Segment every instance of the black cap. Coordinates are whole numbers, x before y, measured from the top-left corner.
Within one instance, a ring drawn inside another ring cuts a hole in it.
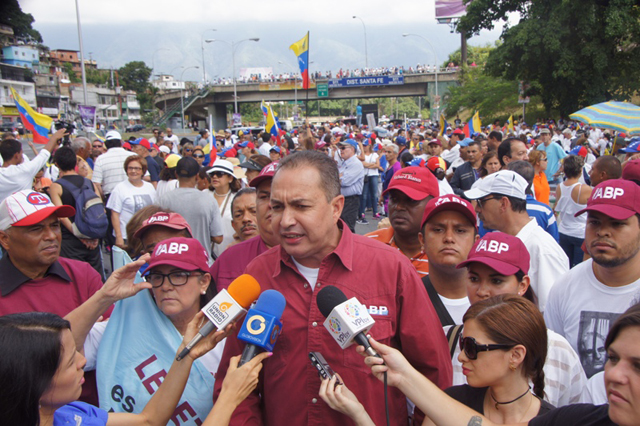
[[[239,167],[244,168],[249,170],[260,171],[262,170],[262,166],[259,165],[259,164],[252,160],[248,159],[248,160],[244,162],[239,164]]]
[[[347,301],[347,297],[341,290],[334,286],[329,285],[323,288],[319,291],[316,299],[318,307],[320,311],[325,318],[328,317],[332,310],[338,305],[346,301]]]
[[[176,166],[176,174],[178,177],[189,178],[197,175],[200,169],[199,165],[195,159],[191,157],[182,157],[178,162]]]

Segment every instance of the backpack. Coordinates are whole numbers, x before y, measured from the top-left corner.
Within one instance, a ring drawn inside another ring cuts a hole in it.
[[[64,179],[58,179],[56,182],[71,193],[76,201],[74,223],[80,233],[91,239],[100,239],[106,236],[109,223],[104,204],[101,198],[95,193],[92,182],[85,177],[83,184],[79,187],[72,183]]]

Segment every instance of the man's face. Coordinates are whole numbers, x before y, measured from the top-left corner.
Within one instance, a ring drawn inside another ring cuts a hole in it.
[[[340,155],[343,160],[347,160],[355,155],[355,151],[353,147],[350,145],[340,145],[339,147],[339,151]]]
[[[384,148],[384,153],[386,158],[388,162],[396,160],[398,155],[390,146]]]
[[[481,142],[481,144],[480,155],[483,156],[486,154],[487,154],[489,148],[487,139],[483,139]]]
[[[393,188],[389,193],[389,217],[391,225],[395,233],[404,236],[417,238],[419,232],[423,214],[427,203],[434,196],[428,196],[421,200],[414,200],[401,191]]]
[[[498,149],[499,144],[500,146],[500,141],[492,137],[489,137],[488,140],[488,146],[489,150],[498,152],[497,151]]]
[[[170,128],[166,128],[166,132],[167,136],[170,136],[168,137],[172,136],[173,132],[172,134],[172,129]]]
[[[104,146],[102,142],[98,140],[92,142],[92,155],[96,156],[96,157],[104,153]]]
[[[601,170],[599,169],[598,164],[598,160],[596,160],[593,164],[592,168],[589,172],[589,176],[592,188],[604,181],[602,174],[603,174]]]
[[[181,237],[185,236],[185,230],[178,230],[159,225],[148,228],[143,234],[141,238],[143,248],[142,253],[153,253],[156,245],[162,241],[172,238]]]
[[[234,199],[233,203],[232,220],[232,225],[240,240],[243,241],[253,237],[258,234],[256,214],[256,193],[246,193]]]
[[[480,199],[476,200],[476,204],[475,209],[480,219],[483,223],[485,228],[494,229],[502,229],[500,225],[502,220],[501,212],[502,196],[494,194],[490,194]]]
[[[442,148],[440,145],[433,143],[428,145],[428,153],[432,156],[440,156],[442,152]]]
[[[269,151],[269,156],[271,160],[271,161],[275,162],[280,160],[280,153],[277,152],[277,151],[271,150],[273,151]]]
[[[36,268],[47,268],[57,260],[59,256],[61,243],[61,225],[58,219],[54,214],[35,225],[20,227],[21,226],[12,227],[6,231],[0,231],[0,242],[3,248],[9,255],[15,264],[27,265]]]
[[[542,133],[541,135],[540,133],[540,138],[545,145],[546,146],[548,146],[550,142],[551,139],[550,134],[546,133]],[[513,150],[513,146],[512,144],[512,148]]]
[[[414,133],[411,138],[412,144],[416,146],[420,142],[420,138],[418,134],[416,133]]]
[[[132,144],[132,151],[136,154],[140,156],[144,157],[148,154],[147,153],[146,149],[142,147],[138,144],[134,144],[133,146]]]
[[[467,161],[468,160],[467,155],[467,151],[468,147],[463,147],[461,146],[459,151],[460,155],[460,157],[463,161]]]
[[[272,225],[272,219],[273,211],[270,204],[271,189],[272,179],[266,179],[265,181],[261,182],[256,189],[256,218],[259,232],[264,242],[271,247],[280,244],[280,240],[279,235],[275,234]]]
[[[526,147],[524,143],[520,141],[521,142],[511,142],[511,158],[508,162],[521,160],[526,161],[528,160],[528,152]]]
[[[325,256],[335,248],[339,240],[336,240],[337,222],[341,214],[345,199],[340,194],[328,202],[322,187],[320,173],[313,167],[308,166],[281,170],[276,173],[272,184],[271,205],[273,209],[273,216],[272,221],[274,232],[281,237],[281,245],[289,255],[305,266],[317,269]]]
[[[471,145],[467,147],[466,151],[467,161],[468,161],[473,164],[480,161],[482,157],[481,156],[477,145]]]
[[[475,231],[474,227],[464,215],[456,211],[442,211],[429,219],[425,226],[422,241],[424,251],[427,256],[429,263],[442,268],[455,268],[456,265],[467,259],[468,254],[476,239]]]
[[[602,213],[590,211],[588,214],[585,232],[585,243],[588,251],[596,264],[606,268],[611,268],[622,265],[635,258],[640,250],[640,226],[637,215],[632,216],[625,220],[616,220]]]

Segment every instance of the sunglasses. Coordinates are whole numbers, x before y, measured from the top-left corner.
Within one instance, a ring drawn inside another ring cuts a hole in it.
[[[483,208],[483,204],[491,200],[499,200],[503,197],[501,196],[490,196],[492,197],[488,197],[481,199],[477,199],[477,202],[480,207]]]
[[[220,177],[224,176],[229,174],[224,172],[219,171],[215,171],[210,173],[211,175],[216,177],[218,178],[222,178]]]
[[[202,154],[194,154],[193,157],[198,158],[203,158],[206,157]]]
[[[498,344],[478,345],[473,337],[462,337],[461,335],[459,345],[460,343],[460,349],[464,352],[466,357],[471,360],[476,360],[479,352],[484,351],[490,351],[504,349],[510,349],[515,345]]]

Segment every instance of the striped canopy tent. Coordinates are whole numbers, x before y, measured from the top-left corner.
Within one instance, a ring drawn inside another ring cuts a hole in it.
[[[611,101],[593,105],[582,109],[570,115],[571,119],[589,124],[590,126],[611,129],[623,132],[629,135],[634,134],[640,134],[640,107],[627,102],[620,102]]]

